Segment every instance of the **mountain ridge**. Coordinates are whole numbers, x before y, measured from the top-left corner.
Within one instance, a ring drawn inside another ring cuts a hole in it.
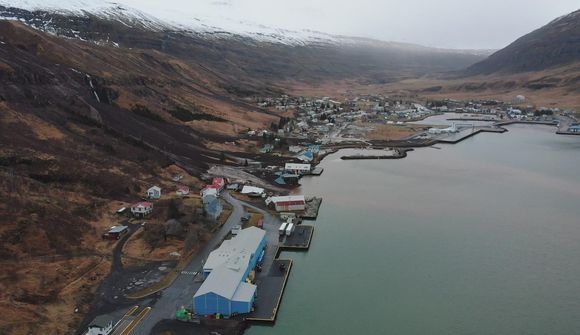
[[[371,44],[420,50],[430,50],[444,52],[454,52],[481,56],[490,54],[492,50],[451,49],[428,47],[412,43],[379,40],[371,38],[331,34],[308,29],[296,30],[276,28],[250,22],[220,17],[218,22],[213,22],[208,18],[202,18],[185,14],[177,17],[171,17],[175,13],[160,15],[166,12],[158,12],[153,14],[117,1],[77,0],[69,0],[61,1],[49,0],[45,1],[35,0],[20,1],[16,0],[0,0],[0,6],[6,9],[18,9],[30,12],[43,12],[71,16],[96,16],[102,19],[115,19],[126,24],[140,24],[144,27],[156,31],[173,31],[188,32],[193,34],[227,38],[232,36],[249,37],[258,41],[294,45],[329,44]],[[4,18],[19,19],[14,16],[8,16],[4,14]]]
[[[496,73],[504,73],[508,74],[539,71],[571,64],[580,60],[580,9],[555,19],[543,26],[519,38],[506,47],[494,53],[487,58],[469,67],[464,71],[464,75],[486,75]]]

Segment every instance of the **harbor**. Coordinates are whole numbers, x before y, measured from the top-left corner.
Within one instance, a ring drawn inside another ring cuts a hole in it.
[[[371,160],[350,162],[340,160],[342,151],[328,157],[320,165],[326,169],[323,177],[303,180],[302,193],[317,192],[325,200],[317,222],[311,251],[307,253],[282,253],[281,257],[294,259],[294,265],[274,327],[253,325],[247,331],[248,335],[329,334],[386,333],[444,335],[454,329],[457,334],[503,334],[532,332],[565,334],[572,333],[580,324],[573,309],[561,297],[580,287],[576,279],[580,269],[580,263],[576,256],[580,249],[574,239],[580,234],[575,218],[580,214],[575,200],[579,183],[578,174],[566,167],[575,165],[578,160],[572,148],[577,146],[577,137],[556,136],[552,127],[516,124],[501,136],[476,136],[455,145],[441,145],[441,151],[423,147],[394,164]],[[352,311],[352,322],[336,322],[336,317],[346,310]],[[344,188],[358,197],[348,203]],[[366,302],[374,308],[361,310],[353,307]],[[555,167],[545,157],[566,163]],[[559,211],[548,210],[553,203],[559,203]],[[361,170],[366,172],[361,178],[351,177]],[[511,214],[519,208],[524,209],[520,216]],[[353,264],[356,270],[345,268],[345,264]],[[513,318],[523,318],[514,327]],[[531,270],[539,275],[527,277]],[[545,265],[554,267],[548,273]]]

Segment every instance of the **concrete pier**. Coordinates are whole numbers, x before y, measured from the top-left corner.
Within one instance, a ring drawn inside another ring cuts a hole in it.
[[[306,208],[304,212],[301,216],[302,219],[307,220],[314,220],[318,217],[318,212],[322,202],[322,198],[312,197],[306,199]]]

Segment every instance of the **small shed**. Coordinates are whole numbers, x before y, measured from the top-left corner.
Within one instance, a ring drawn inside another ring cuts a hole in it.
[[[113,226],[105,233],[102,236],[103,239],[116,240],[117,240],[121,239],[124,235],[128,233],[128,226],[120,225],[116,226]]]

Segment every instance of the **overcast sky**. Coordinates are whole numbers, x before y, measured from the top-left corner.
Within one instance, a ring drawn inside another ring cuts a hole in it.
[[[535,29],[564,14],[580,9],[580,0],[388,0],[163,0],[124,0],[125,3],[134,3],[134,7],[148,6],[152,8],[165,7],[158,12],[172,11],[181,16],[190,14],[201,17],[212,17],[218,21],[222,18],[247,21],[274,27],[289,29],[310,29],[330,33],[377,38],[383,40],[415,43],[430,46],[453,48],[497,49],[505,46],[517,38]]]

